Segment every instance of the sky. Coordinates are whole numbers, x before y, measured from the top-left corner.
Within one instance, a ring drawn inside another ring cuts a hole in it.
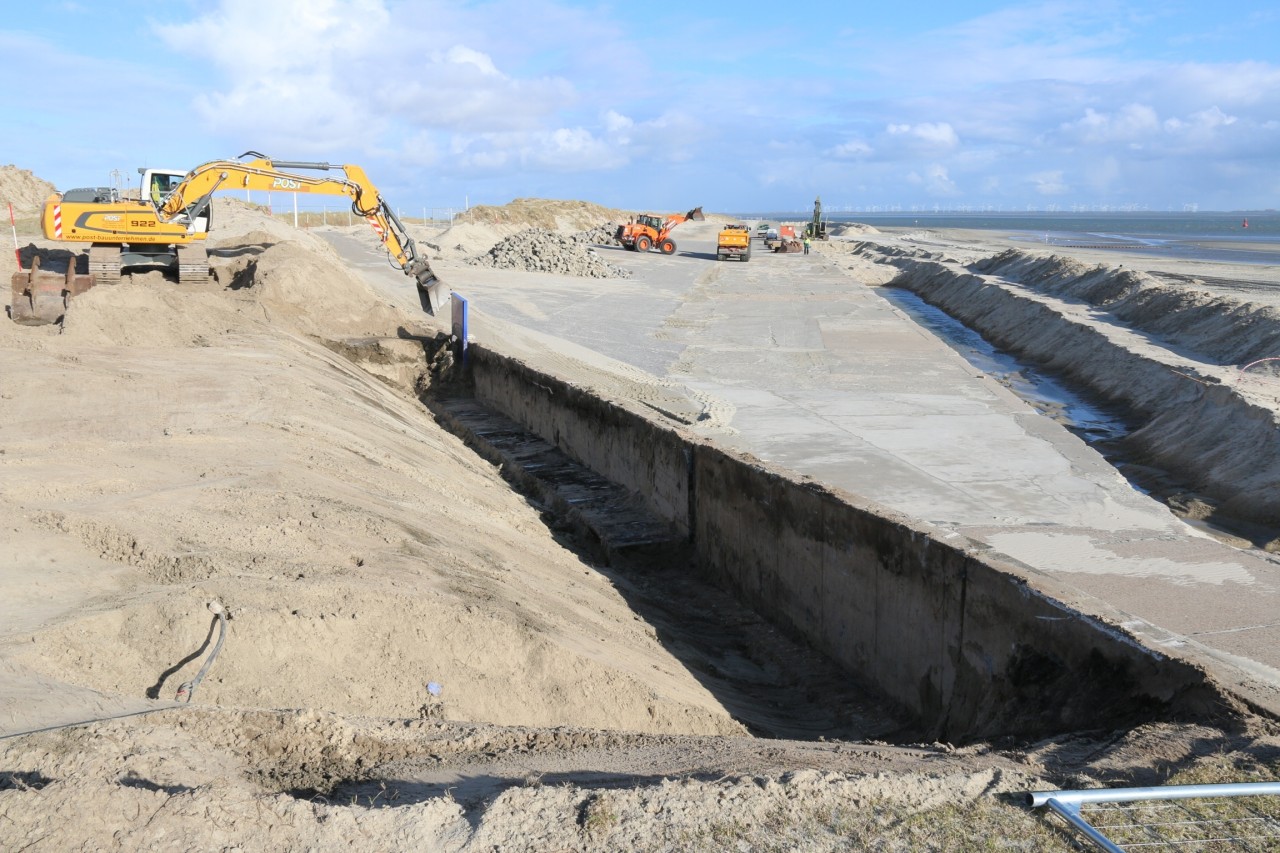
[[[409,208],[501,204],[518,197],[581,199],[630,210],[805,211],[820,195],[827,210],[1250,210],[1280,207],[1280,8],[1275,4],[1169,0],[862,3],[690,2],[663,4],[558,0],[134,0],[26,1],[0,14],[0,158],[64,188],[137,180],[138,166],[186,169],[253,150],[278,159],[360,164],[391,204]]]

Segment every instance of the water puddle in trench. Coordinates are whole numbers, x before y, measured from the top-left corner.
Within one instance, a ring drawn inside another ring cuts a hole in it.
[[[1122,440],[1136,427],[1114,406],[1093,395],[1078,391],[1044,371],[1021,362],[1016,356],[995,347],[978,333],[909,290],[885,287],[879,290],[886,299],[955,350],[975,368],[997,379],[1039,412],[1055,420],[1087,442],[1124,476],[1136,490],[1161,500],[1186,523],[1232,546],[1246,550],[1260,547],[1275,536],[1274,531],[1236,520],[1213,518],[1212,505],[1203,501],[1191,491],[1190,487],[1165,471],[1136,464],[1120,450]]]
[[[974,367],[995,378],[1036,409],[1057,421],[1092,445],[1101,442],[1115,442],[1129,433],[1130,427],[1113,407],[1075,391],[1046,373],[1019,361],[1016,357],[993,346],[978,333],[910,291],[896,288],[881,288],[885,298],[958,352]]]

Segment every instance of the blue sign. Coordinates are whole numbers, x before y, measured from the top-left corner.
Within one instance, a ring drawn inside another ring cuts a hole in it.
[[[455,291],[451,296],[452,334],[459,343],[461,363],[465,366],[467,362],[468,338],[468,301]]]

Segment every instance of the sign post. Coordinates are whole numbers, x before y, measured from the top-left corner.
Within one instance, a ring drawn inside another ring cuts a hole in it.
[[[457,354],[464,368],[467,366],[468,348],[468,301],[455,291],[451,296],[451,306],[452,334],[458,342]]]

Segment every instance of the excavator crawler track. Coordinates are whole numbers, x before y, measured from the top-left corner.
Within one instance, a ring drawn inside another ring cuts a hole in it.
[[[181,245],[177,247],[178,279],[180,284],[207,284],[213,280],[210,272],[207,251],[204,245]]]
[[[94,279],[97,284],[118,284],[121,277],[121,251],[119,245],[95,245],[90,248],[88,264],[89,275]]]

